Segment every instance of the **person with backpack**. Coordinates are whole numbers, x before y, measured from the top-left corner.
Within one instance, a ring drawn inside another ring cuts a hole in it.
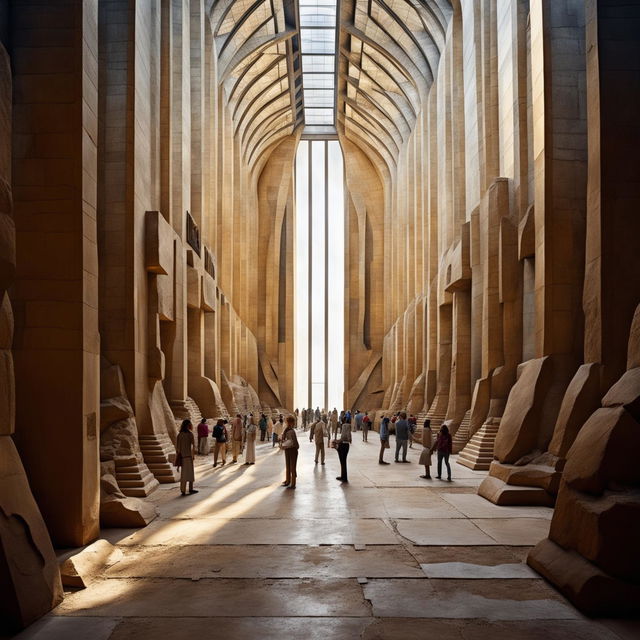
[[[412,436],[409,441],[409,448],[412,448],[413,440],[413,435],[415,434],[417,427],[417,420],[413,414],[412,413],[408,419],[408,420],[411,436]]]
[[[214,460],[213,467],[216,468],[219,455],[221,455],[221,465],[224,465],[226,461],[226,451],[228,435],[224,419],[219,419],[213,429],[212,434],[214,441]]]

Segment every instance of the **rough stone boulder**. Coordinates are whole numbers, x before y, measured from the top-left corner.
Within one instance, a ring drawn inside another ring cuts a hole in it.
[[[602,400],[602,407],[613,407],[622,406],[633,416],[636,421],[640,422],[640,366],[627,371],[609,390]]]
[[[31,493],[24,469],[12,439],[3,435],[0,439],[0,631],[15,631],[28,625],[58,605],[64,599],[58,566],[49,535],[38,507]]]
[[[114,476],[103,475],[100,482],[101,488],[100,519],[101,526],[109,528],[136,528],[143,527],[157,517],[158,513],[156,506],[137,498],[127,498],[120,490]]]
[[[552,382],[552,362],[550,357],[546,357],[527,361],[521,365],[520,374],[509,395],[494,446],[494,455],[502,463],[514,463],[520,458],[535,449],[538,441],[538,431],[541,408],[544,397]]]
[[[60,563],[60,569],[63,585],[76,588],[85,588],[93,581],[101,576],[104,570],[120,561],[123,556],[122,551],[104,539],[100,539]]]
[[[626,485],[640,485],[640,465],[636,456],[629,452],[640,452],[640,426],[623,406],[599,409],[593,414],[582,428],[570,450],[564,470],[564,481],[573,489],[594,495],[601,495],[607,488],[616,489]]]

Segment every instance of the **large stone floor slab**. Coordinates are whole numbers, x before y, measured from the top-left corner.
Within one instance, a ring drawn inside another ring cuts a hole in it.
[[[483,531],[489,535],[499,544],[519,546],[532,546],[536,544],[541,540],[548,536],[550,525],[550,520],[546,519],[532,518],[502,518],[500,519],[474,519],[473,522]]]
[[[543,507],[507,507],[495,505],[480,496],[476,494],[441,493],[440,497],[450,504],[466,517],[473,518],[532,518],[551,519],[553,512],[553,508]]]
[[[299,550],[284,546],[248,546],[241,548],[237,546],[185,546],[176,548],[156,547],[135,547],[124,548],[124,558],[106,571],[105,576],[111,578],[298,578],[423,577],[423,573],[416,561],[408,551],[401,547],[367,548],[363,551],[356,551],[353,547],[339,546],[306,546]]]
[[[489,545],[498,544],[495,540],[480,529],[474,522],[464,519],[415,519],[411,520],[397,520],[397,531],[413,543],[419,545]]]
[[[455,584],[443,592],[441,585],[442,581],[437,581],[395,580],[374,580],[364,586],[365,597],[372,603],[374,617],[439,618],[459,618],[501,620],[523,620],[576,619],[581,616],[571,607],[555,598],[536,598],[530,582],[526,591],[522,589],[513,592],[513,586],[509,585],[514,595],[509,597],[485,582],[482,586],[482,594],[474,593],[464,584]],[[518,600],[515,595],[522,596]]]
[[[161,618],[186,617],[259,616],[275,617],[286,616],[354,617],[370,615],[370,611],[356,580],[248,580],[177,580],[156,579],[139,580],[102,580],[89,589],[70,594],[55,611],[55,615],[64,616],[86,615],[89,610],[92,616],[105,617],[157,617]]]
[[[502,564],[490,566],[459,562],[445,562],[441,563],[421,564],[422,569],[428,578],[439,579],[537,579],[538,575],[527,565],[522,563]]]

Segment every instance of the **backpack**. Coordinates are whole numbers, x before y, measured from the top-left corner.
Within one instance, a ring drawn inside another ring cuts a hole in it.
[[[226,442],[227,439],[225,434],[225,430],[223,426],[221,425],[216,425],[213,430],[213,436],[216,440],[218,442]]]

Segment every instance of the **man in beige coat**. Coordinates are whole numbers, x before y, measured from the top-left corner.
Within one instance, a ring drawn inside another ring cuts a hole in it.
[[[243,435],[243,423],[241,415],[237,414],[232,423],[232,454],[233,456],[232,463],[236,463],[242,449]]]
[[[327,425],[323,420],[319,420],[312,425],[310,432],[310,441],[315,442],[315,463],[318,463],[319,456],[323,466],[325,463],[325,452],[324,439],[328,434]]]

